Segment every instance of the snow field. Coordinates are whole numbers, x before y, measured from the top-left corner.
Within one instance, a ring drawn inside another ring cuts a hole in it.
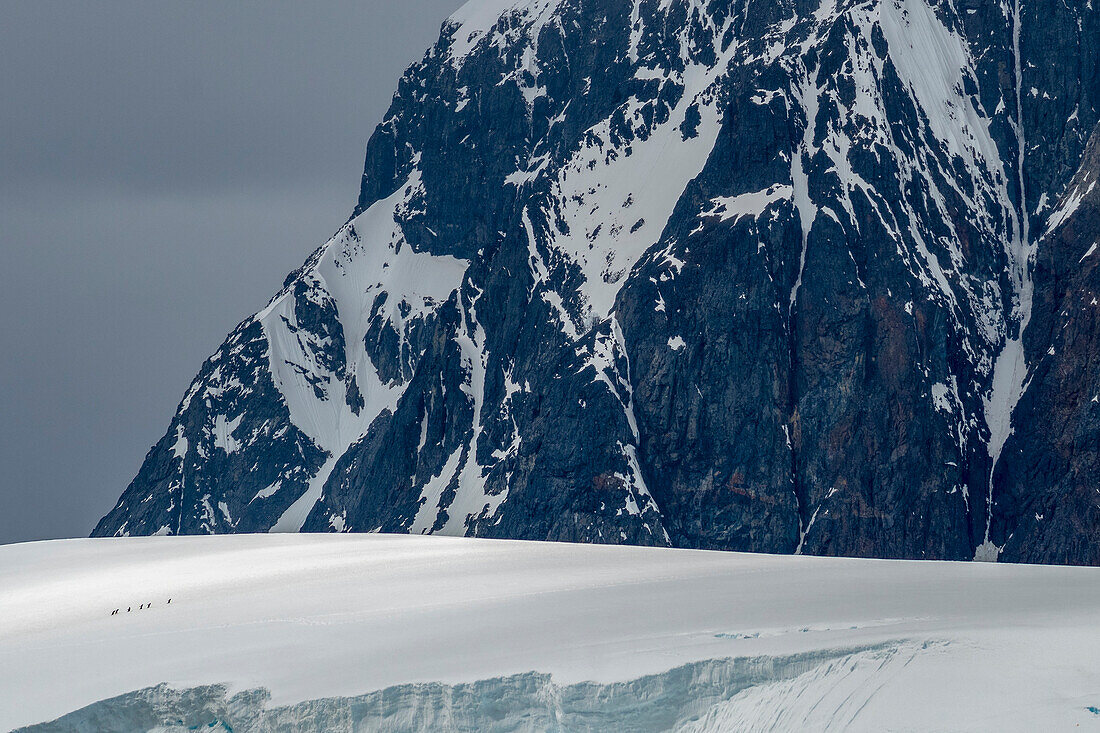
[[[271,691],[271,707],[325,697],[358,695],[406,683],[466,683],[535,671],[550,674],[555,685],[625,682],[705,659],[746,658],[769,670],[768,660],[804,654],[804,671],[762,679],[711,707],[691,724],[698,730],[794,724],[853,729],[1032,729],[1100,723],[1088,707],[1100,706],[1100,569],[820,558],[416,536],[356,535],[238,535],[53,541],[0,547],[0,729],[51,719],[96,701],[165,682],[177,689],[223,682],[232,692],[261,687]],[[152,603],[151,608],[112,616],[111,610]]]

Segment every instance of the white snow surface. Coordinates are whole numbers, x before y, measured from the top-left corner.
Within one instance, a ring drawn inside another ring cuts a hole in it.
[[[819,729],[874,730],[1049,730],[1100,725],[1100,665],[1100,569],[776,556],[612,546],[520,542],[431,536],[345,535],[233,535],[49,541],[0,547],[0,729],[51,719],[95,701],[165,681],[179,688],[222,681],[235,690],[260,686],[271,690],[273,706],[326,696],[354,695],[406,682],[462,682],[530,671],[549,672],[558,683],[627,681],[696,660],[787,655],[876,646],[857,653],[827,655],[796,677],[760,682],[713,707],[688,725],[691,730]]]
[[[718,197],[712,200],[714,207],[710,213],[720,215],[723,220],[731,220],[736,221],[745,216],[756,218],[762,216],[769,206],[778,201],[791,199],[793,195],[793,186],[787,185],[775,184],[764,190],[730,197]]]

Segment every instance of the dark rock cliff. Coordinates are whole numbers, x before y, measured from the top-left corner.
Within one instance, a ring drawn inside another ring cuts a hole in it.
[[[1100,237],[1100,134],[1088,141],[1100,114],[1100,13],[1087,0],[937,3],[921,0],[740,4],[691,0],[476,0],[444,23],[439,43],[401,79],[391,107],[369,142],[359,203],[347,224],[290,277],[268,307],[242,324],[201,370],[169,427],[116,507],[96,528],[96,535],[283,530],[411,532],[864,556],[1100,563],[1097,382],[1096,244]]]

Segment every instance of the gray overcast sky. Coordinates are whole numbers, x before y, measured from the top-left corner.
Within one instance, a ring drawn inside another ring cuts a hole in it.
[[[434,41],[441,23],[463,0],[361,0],[357,2],[66,2],[6,0],[0,29],[0,272],[0,543],[88,534],[132,478],[149,447],[159,439],[192,376],[238,321],[263,306],[289,272],[344,221],[356,201],[365,141],[387,107],[401,71]]]

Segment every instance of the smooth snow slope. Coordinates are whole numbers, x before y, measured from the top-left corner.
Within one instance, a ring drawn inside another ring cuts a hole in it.
[[[613,546],[555,544],[439,537],[367,535],[238,535],[55,541],[0,547],[0,729],[48,720],[98,700],[166,681],[179,688],[224,681],[234,690],[266,686],[277,706],[320,697],[356,695],[406,682],[464,682],[538,670],[552,674],[555,683],[627,681],[696,660],[776,656],[877,646],[863,653],[826,655],[797,675],[765,680],[704,711],[687,729],[702,730],[836,725],[848,729],[1034,730],[1073,727],[1100,729],[1100,611],[1100,569],[793,557]]]

